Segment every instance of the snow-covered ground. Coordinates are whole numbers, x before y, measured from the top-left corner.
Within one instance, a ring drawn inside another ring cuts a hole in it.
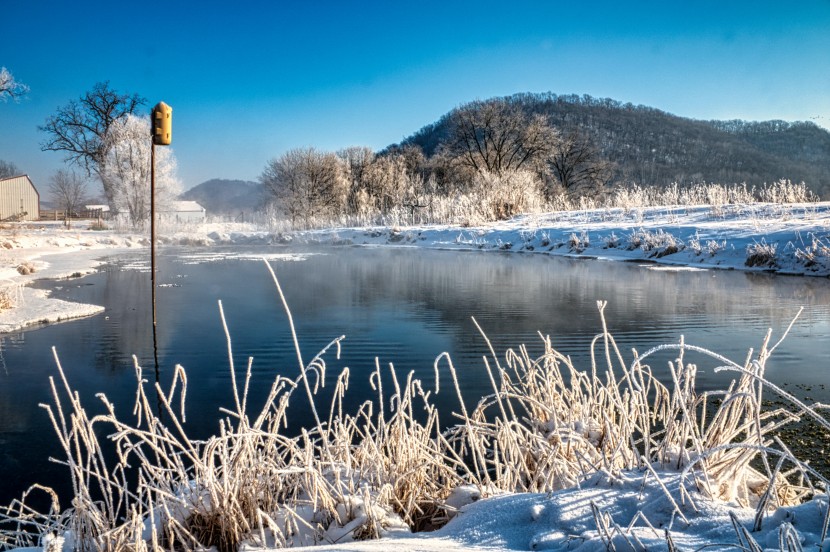
[[[523,216],[479,227],[430,226],[391,228],[357,228],[305,231],[276,236],[251,228],[209,225],[166,233],[161,239],[165,245],[250,245],[285,244],[377,245],[523,252],[653,262],[653,266],[761,270],[813,276],[830,276],[830,207],[830,203],[797,205],[769,205],[598,210]],[[819,494],[801,506],[782,508],[766,516],[760,530],[752,532],[756,511],[735,504],[707,501],[686,481],[684,493],[680,474],[665,470],[656,475],[645,471],[595,475],[578,487],[549,494],[500,495],[470,503],[446,527],[432,533],[322,546],[317,550],[397,550],[401,552],[445,550],[641,550],[668,549],[667,534],[677,550],[754,550],[744,532],[765,549],[830,551],[827,495]],[[14,331],[31,324],[93,314],[101,307],[60,302],[24,285],[37,278],[60,278],[91,272],[102,257],[148,245],[148,238],[80,228],[66,231],[60,224],[27,224],[0,229],[0,276],[16,306],[0,312],[0,332]]]

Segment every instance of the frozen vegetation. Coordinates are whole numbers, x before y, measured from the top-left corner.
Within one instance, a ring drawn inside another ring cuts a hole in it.
[[[339,354],[339,337],[310,361],[297,350],[297,376],[277,376],[265,405],[247,403],[248,370],[231,365],[233,405],[213,437],[203,442],[188,438],[186,416],[187,373],[179,369],[171,388],[152,387],[140,366],[135,367],[137,394],[134,408],[115,407],[101,394],[98,405],[82,405],[63,371],[57,372],[52,403],[43,407],[53,421],[76,496],[71,505],[53,500],[51,510],[37,513],[27,506],[35,496],[50,497],[47,489],[32,487],[31,495],[0,510],[0,543],[43,550],[264,549],[318,545],[324,550],[830,550],[827,475],[796,458],[776,436],[778,429],[799,419],[810,419],[824,432],[830,431],[825,404],[804,404],[764,379],[765,365],[787,330],[764,336],[742,362],[725,359],[695,343],[655,344],[653,351],[621,352],[603,322],[592,345],[592,364],[575,367],[542,336],[544,354],[532,359],[524,347],[493,352],[480,367],[493,392],[456,413],[437,412],[430,402],[436,393],[459,393],[452,359],[436,350],[434,381],[420,381],[380,364],[369,382],[351,382],[348,371],[340,375],[333,404],[318,404],[315,393],[330,356]],[[519,216],[499,223],[479,224],[362,227],[285,232],[222,224],[164,230],[164,244],[193,246],[295,244],[402,246],[589,256],[649,263],[652,267],[759,270],[818,276],[830,275],[830,203],[723,203],[716,205],[624,206]],[[11,226],[2,231],[6,304],[0,319],[6,331],[45,319],[28,281],[38,277],[64,277],[89,271],[103,255],[148,244],[146,238],[84,229],[63,230],[59,225]],[[692,355],[710,356],[735,377],[733,384],[717,392],[698,392]],[[311,402],[315,415],[301,435],[287,435],[281,428],[292,402]],[[377,400],[348,413],[340,401],[349,384],[368,385],[377,391]],[[656,381],[647,362],[656,349],[676,351],[669,381]],[[78,305],[51,320],[91,314]],[[787,408],[764,406],[769,395],[785,400]],[[381,388],[381,373],[393,376],[393,388]],[[118,452],[110,458],[101,451],[109,445]],[[275,294],[283,295],[275,275]]]

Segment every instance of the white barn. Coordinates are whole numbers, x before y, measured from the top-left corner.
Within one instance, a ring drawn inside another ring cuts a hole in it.
[[[194,201],[172,201],[169,207],[159,213],[162,217],[170,221],[174,221],[179,223],[204,222],[206,217],[206,210],[198,203]]]
[[[40,219],[40,195],[28,175],[0,178],[0,221],[19,220],[35,221]]]

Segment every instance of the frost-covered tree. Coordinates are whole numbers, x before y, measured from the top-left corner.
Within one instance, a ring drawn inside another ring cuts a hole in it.
[[[366,188],[372,206],[382,212],[387,212],[393,207],[401,205],[410,185],[410,173],[407,168],[406,157],[396,152],[377,157],[373,163],[367,168],[365,176]]]
[[[96,83],[92,90],[85,93],[76,101],[71,101],[47,119],[45,124],[37,128],[49,136],[41,145],[42,151],[57,151],[66,152],[65,160],[83,167],[87,174],[101,177],[105,170],[105,164],[108,157],[106,137],[112,125],[126,115],[135,113],[136,109],[145,104],[145,100],[137,95],[121,94],[110,88],[108,82]],[[111,208],[115,209],[113,191],[106,180],[101,178],[105,197]]]
[[[29,87],[21,82],[16,80],[14,76],[4,67],[0,67],[0,102],[5,102],[10,99],[17,100],[29,92]]]
[[[49,187],[50,194],[57,207],[65,212],[64,222],[67,226],[71,226],[70,218],[72,214],[78,211],[86,200],[87,184],[85,180],[75,172],[64,169],[60,169],[51,177]]]
[[[271,203],[289,217],[293,227],[301,221],[307,226],[313,223],[316,217],[335,215],[343,204],[346,186],[341,163],[337,156],[333,153],[319,151],[314,148],[291,149],[280,157],[270,160],[259,178]]]
[[[21,174],[20,173],[17,167],[14,163],[0,160],[0,178],[6,178],[14,176]]]
[[[344,165],[345,175],[348,181],[348,187],[346,205],[349,212],[354,213],[360,212],[363,206],[363,197],[365,194],[365,177],[367,169],[375,159],[375,154],[372,149],[364,146],[351,146],[338,151],[337,155]]]
[[[102,144],[105,155],[102,161],[101,180],[110,191],[113,209],[117,215],[125,218],[133,228],[140,228],[149,220],[150,210],[151,144],[149,119],[131,114],[127,114],[112,122]],[[156,207],[161,210],[165,209],[180,191],[180,184],[176,176],[176,163],[171,147],[157,147],[155,151],[155,179]]]

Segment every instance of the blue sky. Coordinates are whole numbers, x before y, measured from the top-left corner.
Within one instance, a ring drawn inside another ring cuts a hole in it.
[[[351,145],[367,145],[377,150],[398,141],[466,101],[522,92],[577,93],[647,105],[681,116],[703,119],[811,120],[830,130],[830,0],[729,2],[507,1],[332,2],[324,1],[151,2],[0,0],[3,32],[0,62],[32,90],[20,103],[0,103],[0,159],[13,162],[42,189],[63,162],[61,153],[39,151],[45,135],[36,129],[49,115],[102,80],[120,92],[139,93],[152,105],[163,100],[174,108],[173,147],[185,189],[214,177],[256,180],[268,160],[291,148],[309,146],[331,151]]]

